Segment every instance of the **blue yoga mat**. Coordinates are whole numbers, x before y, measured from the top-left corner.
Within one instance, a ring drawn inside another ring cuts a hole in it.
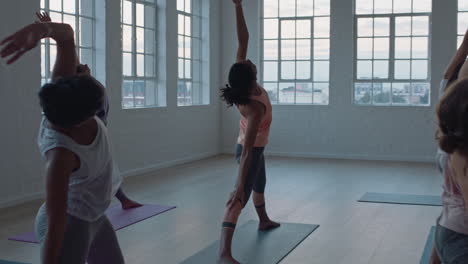
[[[281,227],[268,231],[258,231],[258,222],[252,220],[236,229],[234,234],[232,247],[233,255],[240,263],[247,264],[274,264],[278,263],[297,247],[300,243],[319,227],[318,225],[286,223],[281,223]],[[216,262],[219,246],[219,240],[185,260],[181,264],[211,264]]]
[[[431,255],[435,233],[436,226],[432,226],[429,233],[424,250],[421,259],[420,264],[429,264],[429,262]]]
[[[441,196],[437,195],[421,195],[405,194],[385,193],[381,193],[367,192],[357,201],[359,202],[382,203],[397,204],[414,205],[437,206],[442,206],[442,201]]]
[[[27,263],[16,262],[10,261],[0,260],[0,264],[25,264]]]

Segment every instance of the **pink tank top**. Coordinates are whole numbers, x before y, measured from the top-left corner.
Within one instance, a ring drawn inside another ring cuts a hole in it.
[[[442,195],[443,207],[442,213],[439,222],[440,225],[456,232],[468,235],[468,213],[465,209],[465,205],[461,190],[456,181],[453,179],[450,158],[449,154],[447,162],[444,167],[443,176],[444,176],[443,191]]]
[[[257,132],[256,140],[253,147],[263,147],[267,146],[270,128],[272,121],[272,107],[269,99],[268,94],[262,86],[257,86],[261,89],[261,94],[257,96],[251,96],[250,99],[257,101],[261,103],[265,106],[266,111],[262,121],[261,122]],[[241,114],[240,124],[240,128],[238,140],[238,144],[244,145],[247,126],[247,119]]]

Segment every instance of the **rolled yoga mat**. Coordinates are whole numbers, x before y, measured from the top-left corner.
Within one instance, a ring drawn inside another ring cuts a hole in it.
[[[431,256],[434,240],[435,235],[435,231],[436,227],[434,226],[432,226],[428,235],[427,239],[423,253],[422,258],[421,256],[420,264],[429,264],[429,261]]]
[[[143,206],[135,208],[124,210],[119,206],[110,207],[106,212],[106,216],[107,215],[111,223],[116,231],[149,218],[165,212],[177,207],[173,206],[151,205],[143,205]],[[38,243],[34,231],[25,233],[8,238],[10,240],[31,243]]]
[[[420,195],[404,194],[386,193],[382,193],[366,192],[363,197],[358,200],[358,202],[382,203],[397,204],[414,205],[437,206],[442,206],[442,200],[440,195]]]
[[[291,252],[305,239],[320,226],[318,225],[287,223],[281,223],[281,227],[267,231],[258,231],[258,222],[252,220],[236,229],[233,239],[232,250],[233,257],[241,263],[246,264],[273,264],[278,263],[283,259]],[[206,264],[216,263],[219,246],[219,240],[185,260],[180,264],[193,264],[208,263]]]

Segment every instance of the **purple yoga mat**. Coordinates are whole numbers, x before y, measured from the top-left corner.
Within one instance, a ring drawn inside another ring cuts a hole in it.
[[[143,206],[136,208],[124,210],[119,206],[110,207],[106,212],[106,216],[107,215],[111,223],[116,231],[159,214],[163,213],[177,207],[173,206],[151,205],[143,205]],[[33,243],[38,243],[34,232],[28,232],[8,238],[10,240],[22,242]]]

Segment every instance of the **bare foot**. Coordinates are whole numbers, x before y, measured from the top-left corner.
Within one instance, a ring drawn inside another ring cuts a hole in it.
[[[239,264],[241,263],[237,261],[231,256],[221,255],[218,260],[217,263],[218,264]]]
[[[143,206],[143,205],[132,200],[129,199],[121,203],[122,207],[122,209],[126,210],[128,209],[135,208]]]
[[[275,222],[270,220],[266,221],[260,222],[258,230],[259,229],[261,231],[265,231],[273,229],[280,227],[280,223]]]

